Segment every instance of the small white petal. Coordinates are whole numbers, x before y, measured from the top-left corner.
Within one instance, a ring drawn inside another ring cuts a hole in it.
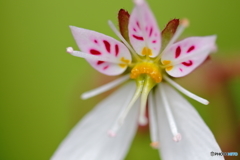
[[[168,85],[165,83],[163,83],[159,86],[164,89],[166,95],[170,105],[171,109],[176,120],[179,131],[182,135],[182,139],[177,143],[172,140],[172,136],[170,128],[168,124],[166,115],[164,111],[162,100],[159,96],[159,94],[156,94],[156,101],[158,109],[158,115],[160,128],[159,129],[159,133],[161,149],[160,148],[161,155],[163,160],[222,160],[225,158],[222,156],[216,156],[212,157],[210,153],[211,151],[218,152],[222,152],[216,141],[213,135],[210,130],[201,118],[195,109],[195,108],[190,105],[181,95]]]
[[[86,58],[90,65],[100,72],[104,74],[113,76],[114,75],[119,75],[124,72],[127,68],[128,64],[130,64],[132,58],[130,53],[128,49],[125,45],[113,38],[98,32],[93,31],[86,29],[70,26],[71,31],[74,38],[81,52],[73,51],[72,53],[70,52],[72,55],[81,57]],[[71,51],[70,47],[67,51]],[[90,56],[86,55],[89,54]]]
[[[130,82],[118,90],[109,97],[100,103],[88,114],[79,122],[71,132],[61,144],[51,159],[52,160],[120,160],[124,159],[132,140],[137,128],[138,108],[139,103],[136,103],[129,112],[126,118],[126,123],[124,123],[118,133],[115,137],[109,137],[107,133],[109,129],[122,109],[123,105],[127,105],[131,99],[134,93],[135,88],[135,84],[132,82]]]

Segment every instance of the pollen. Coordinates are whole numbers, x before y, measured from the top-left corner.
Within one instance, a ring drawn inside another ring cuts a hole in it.
[[[144,55],[151,56],[152,54],[152,50],[147,47],[144,47],[142,51],[142,55]]]
[[[167,60],[165,60],[161,63],[165,66],[166,66],[166,70],[169,71],[173,69],[173,64],[172,66],[171,61]]]
[[[120,63],[119,66],[123,68],[125,68],[130,62],[130,61],[126,59],[123,57],[119,60],[124,63]]]
[[[155,64],[148,62],[143,62],[141,63],[136,65],[131,71],[131,73],[130,78],[134,79],[138,78],[139,75],[146,74],[150,76],[156,83],[158,83],[162,81],[162,76],[159,66]]]

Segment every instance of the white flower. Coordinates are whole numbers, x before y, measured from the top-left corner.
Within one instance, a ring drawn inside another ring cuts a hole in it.
[[[216,49],[215,44],[216,36],[197,37],[193,37],[174,43],[184,29],[188,24],[188,20],[183,20],[178,27],[174,35],[164,49],[161,50],[161,33],[154,17],[145,0],[135,0],[135,7],[132,12],[129,20],[128,33],[130,45],[117,30],[110,20],[109,25],[121,40],[120,42],[110,37],[97,32],[71,26],[71,31],[78,45],[82,52],[74,51],[71,47],[67,48],[68,53],[80,57],[85,58],[95,69],[104,74],[109,75],[121,75],[128,67],[130,74],[126,74],[112,82],[101,87],[88,92],[82,95],[83,99],[89,98],[108,90],[130,79],[134,79],[137,85],[131,81],[127,83],[121,88],[100,103],[79,122],[59,147],[51,159],[54,160],[120,160],[124,159],[136,131],[138,124],[143,125],[147,124],[147,119],[145,115],[147,98],[148,97],[150,129],[151,133],[152,147],[157,148],[163,160],[196,160],[225,159],[221,156],[211,157],[210,152],[222,152],[213,135],[194,108],[177,92],[170,85],[174,87],[186,95],[204,104],[208,104],[208,101],[193,94],[175,83],[167,74],[173,77],[181,77],[187,75],[202,63],[208,56],[212,52]]]

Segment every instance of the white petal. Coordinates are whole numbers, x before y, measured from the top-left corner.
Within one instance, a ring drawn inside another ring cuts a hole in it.
[[[156,57],[159,53],[161,46],[161,33],[158,27],[158,25],[152,12],[145,0],[136,0],[135,2],[135,6],[130,16],[128,28],[130,41],[133,47],[138,54],[142,56],[150,52],[143,48],[145,48],[146,47],[150,49],[152,53],[152,56],[150,53],[150,57]]]
[[[127,105],[131,99],[135,90],[135,84],[132,82],[130,82],[114,93],[109,97],[100,103],[88,114],[79,122],[67,137],[62,143],[54,155],[50,160],[120,160],[124,159],[132,140],[137,128],[138,108],[139,103],[136,103],[132,108],[126,118],[126,120],[116,136],[117,137],[109,137],[107,133],[110,128],[124,105]]]
[[[207,58],[210,53],[215,51],[216,49],[215,40],[216,42],[216,37],[214,34],[213,36],[197,37],[190,37],[183,40],[175,43],[168,48],[163,54],[161,58],[162,63],[165,65],[168,65],[172,67],[167,67],[166,70],[168,74],[174,77],[181,77],[186,75],[193,71],[196,68]]]
[[[85,29],[72,26],[70,26],[71,31],[78,46],[81,50],[82,52],[99,57],[100,59],[102,58],[107,60],[108,61],[96,60],[96,58],[93,59],[89,56],[90,59],[86,59],[90,64],[93,67],[100,72],[107,75],[118,75],[124,72],[126,69],[129,63],[131,63],[131,55],[129,51],[125,45],[111,37],[108,36],[97,32]],[[79,56],[84,55],[79,52],[75,54],[72,55]]]
[[[218,145],[213,135],[210,130],[205,123],[201,118],[195,109],[195,108],[190,105],[181,95],[168,85],[163,83],[158,87],[158,91],[156,95],[156,100],[158,111],[158,115],[160,127],[159,129],[160,143],[160,150],[163,160],[222,160],[225,158],[221,156],[216,156],[212,157],[210,152],[222,152]],[[182,140],[178,142],[174,142],[172,139],[172,135],[168,124],[166,115],[164,111],[162,100],[160,97],[159,90],[160,87],[163,87],[170,105],[171,109],[176,120],[179,131],[182,136]]]

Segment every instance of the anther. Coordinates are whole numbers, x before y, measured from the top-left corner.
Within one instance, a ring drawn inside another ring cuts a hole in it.
[[[115,137],[116,135],[116,133],[110,130],[107,132],[110,137]]]
[[[173,139],[175,142],[179,142],[182,138],[180,133],[177,133],[173,138]]]
[[[185,28],[189,26],[189,20],[186,18],[185,18],[180,21],[180,25],[184,26]]]
[[[73,52],[73,48],[72,47],[68,47],[67,49],[66,47],[66,52],[72,54]]]
[[[151,142],[150,145],[152,148],[157,149],[159,148],[159,142],[155,141],[157,142]]]

